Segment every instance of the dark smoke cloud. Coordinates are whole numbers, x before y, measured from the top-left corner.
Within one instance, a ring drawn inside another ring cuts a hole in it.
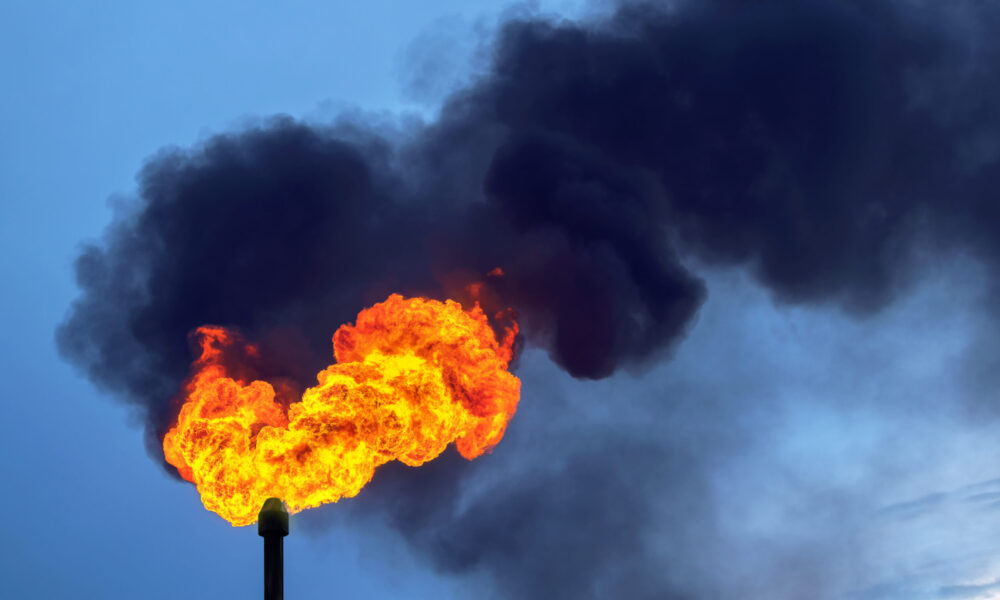
[[[412,130],[345,118],[326,128],[279,117],[238,133],[217,136],[190,150],[166,149],[145,164],[135,205],[77,259],[81,295],[57,333],[61,353],[143,416],[153,454],[177,407],[170,403],[192,360],[186,335],[204,322],[234,326],[263,347],[259,374],[301,389],[329,359],[331,333],[360,309],[394,292],[444,297],[499,266],[507,275],[489,279],[490,294],[521,312],[527,343],[546,349],[554,362],[576,378],[598,379],[663,358],[684,334],[704,297],[703,286],[678,258],[745,267],[781,301],[823,303],[868,315],[890,302],[920,275],[923,256],[953,250],[969,250],[993,268],[998,254],[996,191],[1000,178],[999,45],[991,35],[1000,13],[995,4],[812,0],[745,2],[719,0],[669,4],[624,3],[598,22],[574,23],[522,16],[501,26],[489,70],[445,101],[440,119]],[[513,470],[502,496],[473,496],[462,510],[449,508],[469,466],[447,457],[418,471],[388,468],[365,494],[404,536],[445,571],[486,570],[509,597],[679,597],[665,570],[642,553],[642,530],[655,507],[646,484],[658,477],[675,483],[659,491],[678,530],[694,503],[706,469],[697,454],[657,441],[563,432],[554,468]],[[407,502],[390,502],[402,488]]]

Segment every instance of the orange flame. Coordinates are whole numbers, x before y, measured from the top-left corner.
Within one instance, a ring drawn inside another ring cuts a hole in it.
[[[336,362],[318,374],[318,384],[304,392],[301,400],[286,407],[276,401],[273,384],[263,381],[245,381],[223,363],[224,350],[241,343],[235,334],[221,327],[205,326],[197,330],[202,351],[185,389],[186,396],[176,423],[162,440],[166,459],[186,479],[196,485],[205,506],[238,527],[253,523],[266,497],[281,497],[292,512],[355,496],[373,476],[376,467],[394,459],[415,467],[435,458],[453,441],[461,455],[470,460],[490,450],[500,441],[519,401],[520,381],[507,370],[518,328],[512,317],[499,342],[479,304],[467,312],[456,302],[394,296],[359,313],[355,325],[342,325],[332,337]],[[252,355],[257,351],[250,345],[244,349]]]

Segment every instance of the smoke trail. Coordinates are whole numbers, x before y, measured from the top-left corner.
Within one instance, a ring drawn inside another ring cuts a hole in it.
[[[601,22],[571,23],[528,17],[507,22],[497,35],[491,69],[446,100],[439,120],[412,131],[389,131],[354,119],[320,129],[284,117],[183,150],[166,150],[146,163],[133,211],[119,216],[102,241],[87,248],[76,263],[81,295],[57,335],[62,355],[142,413],[154,448],[175,412],[171,400],[192,359],[185,336],[203,322],[233,326],[261,343],[261,374],[301,389],[329,359],[329,335],[359,309],[394,292],[443,298],[499,266],[507,275],[489,280],[489,294],[521,312],[527,343],[546,349],[553,361],[575,377],[596,379],[664,357],[683,335],[704,296],[702,283],[677,258],[687,254],[709,264],[743,265],[781,301],[825,303],[867,315],[885,306],[919,276],[925,256],[963,249],[994,266],[998,253],[995,191],[1000,180],[1000,84],[993,75],[1000,47],[988,34],[1000,15],[995,4],[801,1],[751,3],[720,1],[673,4],[624,3]],[[498,505],[517,507],[522,535],[579,536],[585,545],[613,535],[608,552],[629,555],[638,596],[673,593],[655,564],[643,561],[641,527],[652,504],[640,485],[623,499],[597,494],[583,498],[565,491],[606,481],[649,481],[650,462],[606,457],[632,451],[613,436],[594,435],[589,449],[569,436],[558,475],[517,472],[506,499],[481,498],[462,513],[433,510],[426,519],[403,519],[398,505],[374,503],[444,570],[487,569],[511,597],[560,597],[560,588],[593,595],[618,574],[594,566],[616,558],[582,551],[561,556],[545,584],[523,545],[509,542],[512,517]],[[440,485],[424,471],[395,477],[423,479],[406,490],[415,506],[445,506],[458,474],[444,462]],[[681,468],[674,507],[686,507],[702,473]],[[670,448],[656,441],[642,452],[673,461]],[[624,502],[624,522],[603,520],[613,502]]]

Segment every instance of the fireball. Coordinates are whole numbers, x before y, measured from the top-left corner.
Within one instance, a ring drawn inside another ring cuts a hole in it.
[[[248,381],[222,360],[225,349],[245,343],[233,332],[218,326],[202,326],[194,332],[202,351],[185,386],[183,402],[175,424],[162,439],[166,460],[177,468],[181,476],[196,485],[205,506],[236,526],[252,524],[265,498],[282,497],[291,513],[354,496],[371,480],[378,465],[394,460],[416,467],[440,455],[453,442],[463,457],[471,460],[489,451],[500,441],[519,401],[520,381],[508,371],[518,327],[512,318],[498,339],[478,302],[468,311],[456,302],[394,296],[359,313],[355,323],[341,326],[332,337],[336,362],[317,374],[317,383],[303,392],[301,400],[286,406],[277,400],[274,387],[268,381]],[[247,345],[246,352],[255,354],[255,347]]]

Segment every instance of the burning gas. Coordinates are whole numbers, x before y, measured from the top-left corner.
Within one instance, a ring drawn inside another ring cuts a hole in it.
[[[281,497],[292,512],[356,495],[373,476],[376,467],[394,459],[415,467],[435,458],[453,441],[461,454],[470,461],[498,444],[519,401],[520,381],[508,371],[518,327],[512,317],[499,341],[478,302],[467,312],[458,302],[394,296],[359,313],[355,325],[342,325],[332,337],[336,362],[318,374],[318,384],[304,392],[300,401],[286,406],[277,400],[272,383],[247,380],[223,357],[226,351],[239,346],[252,356],[257,350],[223,327],[201,326],[195,333],[202,349],[185,388],[185,398],[176,422],[163,439],[165,459],[198,488],[205,507],[237,526],[252,524],[266,497]]]

